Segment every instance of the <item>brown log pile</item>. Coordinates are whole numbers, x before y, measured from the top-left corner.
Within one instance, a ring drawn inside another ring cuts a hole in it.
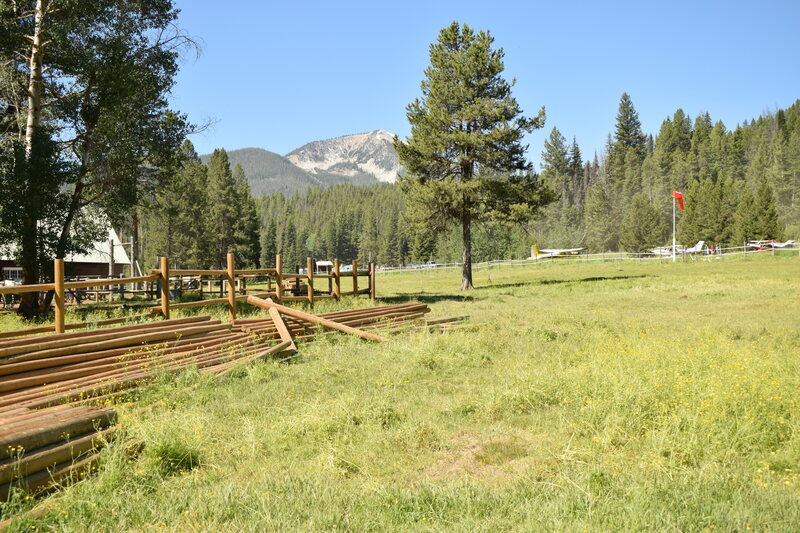
[[[312,315],[251,296],[247,301],[270,310],[267,316],[223,323],[208,316],[201,316],[50,335],[0,340],[0,501],[7,499],[15,485],[34,493],[50,488],[61,481],[80,477],[96,466],[99,448],[114,437],[116,413],[113,409],[97,405],[151,381],[160,374],[177,372],[196,367],[200,372],[221,375],[244,363],[280,354],[292,356],[297,352],[296,341],[312,339],[323,330],[336,330],[375,341],[387,340],[365,330],[419,325],[419,320],[430,310],[426,304],[412,303],[357,309]]]

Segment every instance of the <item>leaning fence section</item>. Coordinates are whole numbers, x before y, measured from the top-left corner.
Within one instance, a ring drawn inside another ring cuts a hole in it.
[[[282,256],[277,254],[274,268],[252,269],[235,269],[235,254],[228,252],[226,268],[217,270],[185,269],[171,269],[169,257],[161,257],[158,269],[151,270],[146,276],[69,281],[64,278],[64,259],[55,259],[53,281],[49,283],[0,287],[0,296],[52,291],[55,316],[53,325],[0,333],[0,338],[6,338],[48,332],[63,333],[67,330],[93,326],[115,324],[156,315],[169,320],[172,310],[223,304],[227,305],[231,322],[236,318],[238,300],[246,302],[248,297],[270,298],[280,304],[288,302],[306,302],[313,308],[315,301],[328,298],[339,299],[343,296],[368,295],[372,301],[376,297],[375,266],[372,262],[363,270],[354,259],[345,272],[337,258],[332,263],[332,268],[325,272],[315,272],[315,261],[307,257],[305,272],[284,272]],[[103,288],[110,295],[114,293],[114,288],[133,285],[132,293],[155,294],[160,301],[158,305],[152,306],[147,314],[89,322],[67,324],[65,320],[67,299],[81,290]],[[266,290],[247,288],[247,280],[257,278],[266,283]],[[199,300],[173,302],[187,292],[199,292]],[[342,288],[342,279],[352,281],[352,289],[348,291]],[[360,288],[359,278],[367,278],[364,288]],[[205,298],[207,294],[218,293],[217,298]],[[151,288],[137,289],[140,284]]]

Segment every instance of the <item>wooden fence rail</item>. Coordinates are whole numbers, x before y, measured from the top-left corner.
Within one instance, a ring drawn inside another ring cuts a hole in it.
[[[371,300],[375,300],[375,266],[370,262],[368,270],[359,271],[357,261],[352,261],[352,272],[342,274],[339,259],[334,259],[333,271],[329,274],[314,273],[314,261],[307,257],[305,274],[282,272],[283,261],[280,253],[276,257],[275,268],[235,270],[235,256],[228,252],[226,270],[170,269],[169,258],[161,257],[158,269],[153,270],[146,276],[73,281],[65,281],[63,259],[54,259],[54,277],[52,283],[0,287],[0,295],[54,291],[55,322],[53,326],[45,326],[10,332],[0,332],[0,338],[12,337],[45,332],[63,333],[68,329],[77,329],[96,324],[91,322],[71,324],[65,324],[65,299],[67,290],[109,287],[148,282],[158,282],[160,286],[160,304],[151,308],[151,314],[159,314],[165,319],[170,319],[170,310],[228,303],[230,321],[236,320],[236,300],[247,301],[248,295],[260,298],[271,298],[279,304],[290,301],[306,301],[312,308],[316,299],[327,298],[341,299],[341,279],[343,275],[352,277],[353,295],[368,294]],[[202,276],[219,276],[221,284],[227,284],[227,296],[188,302],[171,303],[170,289],[172,282],[181,280],[185,276],[198,276],[202,287]],[[245,277],[264,276],[270,285],[275,281],[275,290],[248,292],[244,283]],[[283,286],[284,281],[292,280],[299,285],[301,278],[306,284],[306,296],[285,296],[287,288]],[[368,277],[368,289],[358,291],[358,279],[361,275]],[[326,290],[315,288],[314,279],[329,279]],[[127,318],[117,318],[96,323],[122,323]],[[242,281],[241,294],[237,295],[237,279]]]

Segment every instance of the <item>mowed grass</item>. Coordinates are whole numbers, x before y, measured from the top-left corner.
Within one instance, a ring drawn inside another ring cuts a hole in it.
[[[417,299],[430,303],[433,316],[468,314],[480,328],[444,333],[404,332],[380,346],[333,333],[300,346],[300,356],[287,363],[264,362],[220,379],[191,372],[159,382],[134,406],[120,407],[127,440],[112,446],[97,474],[47,499],[44,514],[26,519],[23,511],[32,504],[21,498],[7,508],[21,515],[12,531],[626,531],[798,531],[800,520],[800,257],[708,262],[552,264],[478,271],[475,291],[460,293],[458,271],[379,274],[378,293],[388,303]],[[135,439],[146,444],[139,457],[130,460],[123,444]],[[160,400],[144,414],[135,414],[143,405]]]

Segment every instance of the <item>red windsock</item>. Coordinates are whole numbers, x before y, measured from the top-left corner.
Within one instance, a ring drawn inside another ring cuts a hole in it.
[[[678,201],[679,208],[680,210],[684,210],[684,203],[683,196],[681,192],[673,191],[672,193],[672,197],[677,199]]]

